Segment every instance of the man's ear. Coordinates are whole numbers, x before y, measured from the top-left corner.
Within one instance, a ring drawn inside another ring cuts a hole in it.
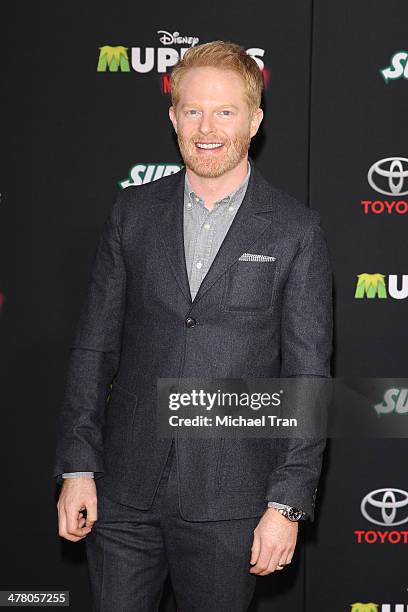
[[[169,109],[169,116],[172,123],[175,131],[177,135],[177,121],[176,114],[175,110],[173,106],[170,106]]]
[[[251,138],[256,134],[263,118],[263,110],[259,107],[253,111],[251,118],[251,125],[250,134]]]

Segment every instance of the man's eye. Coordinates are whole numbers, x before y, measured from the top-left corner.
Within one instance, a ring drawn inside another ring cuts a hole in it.
[[[225,116],[228,116],[232,114],[233,113],[229,110],[224,110],[220,112],[222,113],[220,114],[225,114]]]
[[[194,115],[198,114],[198,111],[194,110],[189,110],[188,109],[187,114]]]

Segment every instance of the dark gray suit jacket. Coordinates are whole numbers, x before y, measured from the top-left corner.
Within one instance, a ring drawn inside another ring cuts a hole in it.
[[[60,417],[54,474],[60,481],[62,472],[95,471],[97,491],[117,501],[143,510],[150,507],[172,440],[156,438],[156,378],[330,376],[330,359],[332,344],[332,277],[328,251],[317,213],[267,182],[250,158],[252,169],[245,197],[222,244],[193,302],[191,298],[185,263],[183,237],[183,194],[185,170],[142,186],[129,187],[119,194],[109,214],[97,249],[86,296],[70,351],[65,393]],[[262,515],[269,500],[301,508],[313,518],[316,493],[325,441],[306,439],[189,440],[176,438],[181,514],[186,520],[219,520]],[[275,256],[274,265],[237,261],[244,251]],[[185,324],[188,316],[197,322],[192,328]]]

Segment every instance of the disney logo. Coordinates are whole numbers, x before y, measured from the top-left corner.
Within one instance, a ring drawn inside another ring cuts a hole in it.
[[[172,34],[164,30],[160,30],[156,32],[162,35],[158,38],[163,45],[180,44],[187,44],[191,46],[196,45],[199,41],[199,37],[185,36],[180,36],[180,33],[176,31]]]

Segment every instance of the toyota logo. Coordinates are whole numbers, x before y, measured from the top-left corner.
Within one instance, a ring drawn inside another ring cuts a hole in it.
[[[378,525],[389,526],[396,526],[408,522],[408,510],[404,511],[405,518],[396,521],[398,509],[408,506],[408,492],[400,489],[392,488],[381,488],[368,493],[363,499],[361,503],[361,514],[370,522]]]
[[[405,181],[408,177],[408,158],[400,157],[388,157],[374,163],[370,168],[368,172],[368,181],[371,187],[376,191],[382,194],[394,196],[398,195],[402,196],[408,194],[408,189],[403,192]]]

